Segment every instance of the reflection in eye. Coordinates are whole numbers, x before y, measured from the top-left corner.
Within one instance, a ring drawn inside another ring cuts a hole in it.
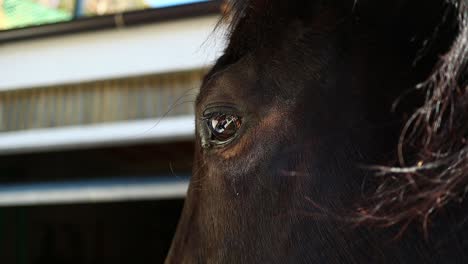
[[[210,140],[214,143],[220,145],[228,142],[235,137],[241,125],[241,120],[238,116],[231,114],[217,113],[213,113],[210,117],[206,119],[208,127],[211,132]]]

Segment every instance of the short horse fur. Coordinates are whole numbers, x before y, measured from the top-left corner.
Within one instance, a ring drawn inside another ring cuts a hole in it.
[[[229,3],[223,23],[229,23],[229,42],[223,54],[205,78],[196,102],[196,146],[193,174],[181,219],[166,263],[468,263],[468,205],[464,200],[468,187],[468,2],[464,0],[328,0],[237,0]]]

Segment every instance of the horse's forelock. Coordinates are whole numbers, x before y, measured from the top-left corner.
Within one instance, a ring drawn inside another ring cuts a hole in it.
[[[274,42],[282,39],[280,34],[284,33],[290,29],[287,26],[289,22],[303,20],[304,24],[313,24],[313,21],[318,20],[322,17],[329,19],[330,13],[321,16],[320,11],[325,9],[329,10],[335,8],[326,8],[331,6],[352,11],[353,0],[332,0],[328,1],[314,0],[293,0],[289,1],[279,0],[228,0],[224,8],[224,13],[219,25],[227,25],[229,43],[225,51],[225,55],[222,62],[228,64],[233,63],[246,54],[252,52],[257,49],[264,49],[265,45],[269,45]],[[342,20],[341,15],[337,15],[336,20]],[[334,24],[334,21],[329,22]]]

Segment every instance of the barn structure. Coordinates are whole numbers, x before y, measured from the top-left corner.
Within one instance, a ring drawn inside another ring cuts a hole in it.
[[[114,263],[161,263],[167,250],[175,228],[188,184],[192,160],[194,127],[193,102],[202,77],[223,47],[223,41],[219,32],[212,32],[220,16],[222,1],[140,1],[124,6],[102,7],[104,1],[18,1],[15,10],[15,0],[0,0],[2,7],[0,16],[0,263]],[[17,12],[23,8],[40,19],[19,20]],[[52,2],[58,5],[51,9]]]

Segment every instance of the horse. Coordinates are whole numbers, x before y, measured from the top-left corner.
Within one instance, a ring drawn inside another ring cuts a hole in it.
[[[467,203],[463,200],[468,188],[468,2],[464,0],[328,0],[233,0],[228,3],[220,25],[227,27],[227,47],[204,79],[195,103],[196,133],[193,173],[179,224],[165,263],[468,263]]]

